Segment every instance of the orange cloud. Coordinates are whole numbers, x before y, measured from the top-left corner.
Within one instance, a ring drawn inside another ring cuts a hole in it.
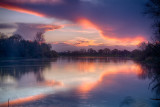
[[[100,33],[101,37],[102,37],[107,40],[113,43],[113,44],[124,45],[122,46],[131,45],[137,45],[141,43],[142,42],[146,41],[146,39],[144,38],[145,37],[140,35],[133,38],[134,37],[127,37],[121,38],[115,37],[112,35],[104,35],[102,30],[101,32],[100,30]]]
[[[77,38],[64,42],[66,44],[80,47],[83,46],[97,46],[103,44],[101,43],[97,43],[96,40],[93,40],[81,37],[77,37]]]
[[[97,29],[98,31],[99,28],[88,20],[84,18],[81,18],[77,20],[79,24],[83,26],[84,28],[91,29]]]
[[[27,9],[21,8],[17,6],[10,5],[8,4],[0,3],[0,7],[3,8],[10,10],[17,11],[18,12],[25,13],[37,16],[44,17],[45,15],[44,14],[33,11]]]
[[[115,44],[127,46],[125,45],[137,45],[142,42],[147,40],[143,37],[145,36],[140,35],[133,38],[134,37],[130,38],[132,37],[125,37],[121,38],[115,37],[114,33],[114,29],[110,27],[106,28],[106,29],[109,33],[109,35],[104,34],[104,31],[102,30],[101,29],[99,26],[93,23],[87,19],[85,18],[80,18],[77,20],[78,22],[82,27],[86,29],[91,29],[96,30],[100,33],[98,34],[113,45],[114,44],[115,46]]]
[[[53,31],[53,30],[62,28],[62,26],[54,25],[46,25],[42,24],[36,27],[39,29],[44,29],[46,31]]]

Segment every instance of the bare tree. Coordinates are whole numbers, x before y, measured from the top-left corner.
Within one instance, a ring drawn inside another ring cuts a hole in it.
[[[5,36],[5,34],[0,32],[0,39],[4,39],[8,38],[6,34]]]
[[[156,42],[157,41],[160,42],[160,0],[149,0],[146,4],[146,8],[144,13],[150,16],[154,19],[153,27],[154,31],[154,36],[155,34],[154,38]]]
[[[45,42],[44,35],[45,34],[41,32],[37,32],[36,37],[34,39],[35,41],[41,43]]]

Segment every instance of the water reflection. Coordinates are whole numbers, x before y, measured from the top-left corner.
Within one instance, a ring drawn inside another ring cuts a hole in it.
[[[152,81],[149,83],[149,87],[147,88],[151,89],[151,91],[155,93],[155,94],[154,98],[151,99],[156,100],[160,100],[160,66],[158,65],[153,65],[141,64],[142,69],[142,73],[139,75],[138,76],[139,78],[145,80],[145,79],[149,79]]]
[[[10,104],[13,106],[38,106],[65,107],[107,107],[105,106],[114,107],[123,107],[127,106],[144,107],[158,107],[158,101],[160,93],[159,79],[159,70],[160,68],[148,66],[141,64],[136,63],[130,60],[113,58],[100,58],[90,57],[88,58],[62,58],[46,60],[18,60],[0,61],[0,106],[7,106],[8,99],[10,99]],[[149,89],[151,89],[155,92],[154,96]],[[150,87],[148,86],[150,82]]]

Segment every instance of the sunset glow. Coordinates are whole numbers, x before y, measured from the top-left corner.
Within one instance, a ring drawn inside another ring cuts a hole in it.
[[[51,22],[53,22],[53,23],[43,26],[39,26],[34,30],[30,31],[30,29],[29,28],[27,32],[31,32],[27,35],[34,35],[36,31],[37,32],[42,31],[38,29],[45,29],[44,31],[47,37],[47,39],[46,37],[47,42],[52,43],[57,45],[63,43],[71,47],[73,46],[77,47],[100,46],[108,46],[108,47],[117,45],[120,46],[130,46],[135,47],[142,42],[144,42],[148,41],[148,36],[143,30],[143,33],[139,32],[140,30],[140,26],[134,26],[135,23],[133,23],[127,20],[117,18],[116,23],[117,21],[117,26],[112,19],[107,18],[111,16],[106,17],[107,11],[104,15],[106,19],[106,21],[102,18],[104,22],[101,21],[98,17],[93,14],[93,18],[89,16],[86,15],[85,11],[81,12],[83,13],[78,15],[78,14],[74,15],[74,11],[73,14],[69,9],[68,11],[70,12],[66,12],[64,13],[69,13],[71,14],[67,16],[63,16],[63,12],[62,10],[62,15],[55,13],[57,12],[52,12],[51,10],[57,10],[53,8],[55,7],[53,6],[59,6],[66,5],[68,6],[69,4],[63,0],[59,1],[55,0],[51,1],[42,1],[44,0],[38,1],[37,0],[31,1],[33,0],[27,1],[26,0],[20,1],[16,0],[15,2],[8,0],[2,0],[1,4],[0,2],[0,7],[6,9],[18,12],[25,13],[37,16],[41,18],[42,17],[47,19],[45,20],[56,20]],[[40,7],[44,5],[49,5],[49,10],[44,10],[46,9],[39,10],[32,8],[32,5],[36,5],[36,2]],[[31,6],[27,8],[25,7],[24,3],[26,3]],[[84,0],[80,2],[84,3],[90,3],[88,2]],[[19,27],[17,30],[19,31],[23,27]],[[63,11],[67,10],[65,6]],[[75,38],[80,38],[80,40],[76,40]],[[27,36],[25,32],[23,36]],[[57,25],[58,22],[58,26],[51,26],[53,25]],[[22,31],[20,34],[23,35]],[[126,24],[128,26],[123,26]],[[107,20],[111,20],[112,21],[107,21]],[[95,11],[97,10],[93,10],[93,12]],[[139,22],[137,25],[140,24]],[[77,11],[79,10],[74,10]],[[133,30],[136,29],[138,30]]]
[[[108,41],[113,45],[116,43],[120,43],[120,45],[137,45],[142,42],[146,41],[147,40],[143,37],[145,36],[139,36],[132,38],[125,38],[127,37],[122,38],[114,37],[114,35],[104,35],[102,30],[97,26],[88,20],[86,19],[81,19],[78,21],[80,24],[81,25],[86,29],[90,29],[97,30],[98,31],[100,36]],[[115,30],[112,28],[105,28],[110,31]]]
[[[130,60],[110,59],[101,57],[97,58],[91,57],[86,57],[82,58],[58,59],[57,61],[49,63],[51,65],[44,68],[41,66],[36,66],[41,68],[41,70],[37,70],[35,74],[34,70],[32,73],[18,74],[24,76],[20,76],[21,80],[11,79],[12,86],[15,83],[18,87],[13,87],[6,92],[2,93],[2,95],[6,95],[8,96],[4,98],[0,97],[2,99],[4,99],[0,102],[0,106],[4,106],[4,107],[8,106],[7,98],[11,98],[9,102],[10,106],[28,104],[32,104],[33,101],[36,104],[51,102],[55,99],[64,98],[70,98],[70,96],[72,96],[76,95],[76,98],[84,100],[89,99],[95,94],[99,92],[100,90],[100,96],[106,94],[105,97],[106,96],[110,94],[104,92],[108,91],[106,92],[111,92],[111,96],[115,94],[112,93],[113,90],[120,90],[125,92],[126,93],[127,86],[129,85],[131,89],[136,85],[129,82],[136,82],[138,81],[137,76],[140,77],[144,75],[145,73],[140,65]],[[34,66],[38,64],[34,62],[30,69]],[[134,80],[130,81],[127,79],[132,79]],[[19,97],[13,97],[17,95],[19,95]],[[6,84],[8,82],[2,81]],[[18,89],[13,91],[14,88]],[[10,76],[14,79],[15,77]],[[98,97],[97,95],[93,98]],[[28,70],[28,65],[26,69]],[[120,95],[117,95],[116,93],[116,97]],[[11,93],[12,94],[7,94],[7,93]],[[59,100],[62,101],[61,99]]]
[[[160,103],[153,100],[160,100],[159,74],[160,51],[160,19],[159,21],[160,13],[160,0],[0,0],[0,107],[73,107],[123,107],[128,106],[138,107],[142,106],[149,107],[160,107]]]
[[[0,7],[3,8],[10,10],[17,11],[18,12],[25,13],[38,16],[40,17],[44,17],[46,15],[40,14],[42,13],[35,12],[31,10],[25,9],[19,7],[6,4],[2,3],[0,3]]]
[[[102,70],[104,70],[99,76],[98,80],[96,80],[93,82],[87,82],[82,84],[78,89],[78,90],[84,92],[82,93],[86,93],[96,87],[98,87],[98,85],[103,84],[101,83],[105,81],[105,85],[109,86],[110,85],[115,85],[113,84],[117,81],[112,81],[109,79],[106,81],[105,79],[107,78],[112,78],[112,80],[115,80],[113,79],[117,77],[114,77],[114,76],[115,75],[122,74],[120,73],[127,75],[133,75],[131,74],[137,75],[141,75],[142,73],[142,68],[138,65],[134,64],[128,65],[122,64],[124,65],[117,66],[115,69],[114,65],[107,66],[105,69]],[[113,77],[109,77],[111,76],[113,75],[113,76]],[[87,66],[86,67],[87,69]]]

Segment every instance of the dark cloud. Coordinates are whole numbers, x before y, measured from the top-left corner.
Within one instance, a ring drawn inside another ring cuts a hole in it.
[[[0,25],[0,29],[12,29],[17,28],[17,25],[15,24],[11,24],[1,23]]]
[[[24,39],[26,39],[33,40],[37,32],[40,32],[45,33],[47,31],[52,31],[56,29],[60,29],[61,27],[62,26],[54,25],[40,24],[35,24],[29,23],[31,24],[26,23],[28,24],[24,23],[18,23],[17,26],[18,26],[16,31],[13,33],[16,33],[22,35]]]
[[[101,32],[104,37],[108,36],[116,38],[131,38],[139,36],[145,36],[147,39],[149,36],[149,29],[150,21],[147,19],[142,15],[143,9],[144,3],[145,5],[146,0],[94,0],[63,0],[59,3],[52,3],[48,4],[47,2],[51,1],[49,0],[29,0],[30,2],[26,2],[26,0],[20,0],[22,1],[20,2],[16,2],[9,0],[1,0],[0,5],[0,7],[6,8],[13,9],[17,11],[23,9],[25,9],[25,11],[32,11],[40,14],[47,17],[52,17],[62,19],[69,20],[76,23],[81,19],[84,18],[88,20],[97,26],[102,32]],[[39,3],[43,1],[45,3]],[[21,2],[25,1],[25,3]],[[109,27],[110,29],[107,28]]]
[[[17,34],[23,35],[22,36],[23,38],[29,40],[33,40],[35,35],[36,35],[37,32],[40,32],[45,33],[47,31],[51,31],[62,28],[62,26],[57,25],[45,24],[41,24],[25,23],[17,23],[13,24],[3,23],[4,24],[0,24],[0,29],[16,29],[16,31],[12,33]]]

